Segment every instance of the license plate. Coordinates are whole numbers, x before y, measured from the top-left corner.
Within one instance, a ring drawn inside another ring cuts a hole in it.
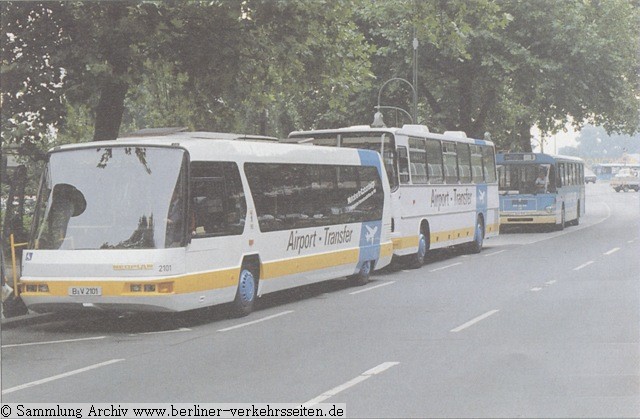
[[[102,296],[102,287],[97,287],[69,287],[68,292],[68,296]]]

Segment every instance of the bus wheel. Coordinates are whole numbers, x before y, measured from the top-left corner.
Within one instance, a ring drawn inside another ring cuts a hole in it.
[[[256,288],[256,280],[253,271],[243,264],[239,276],[238,287],[233,305],[235,314],[240,317],[246,316],[252,312],[255,303],[257,291]]]
[[[628,185],[625,185],[623,188],[623,190],[625,193],[629,191],[629,189]]]
[[[484,225],[482,217],[478,216],[474,235],[474,240],[469,247],[470,253],[480,253],[482,249],[483,245],[484,237]]]
[[[578,201],[577,210],[576,218],[573,222],[573,225],[578,226],[580,223],[580,201]]]
[[[556,225],[556,230],[560,231],[564,230],[566,222],[565,208],[563,204],[563,206],[561,212],[561,220],[560,224]]]
[[[411,269],[416,269],[421,267],[424,263],[427,251],[427,240],[425,234],[422,232],[420,232],[419,237],[418,249],[416,253],[408,256],[407,267]]]
[[[365,284],[369,282],[370,274],[373,269],[373,265],[372,261],[364,261],[361,266],[359,272],[355,274],[348,277],[350,283],[355,286],[360,286]]]

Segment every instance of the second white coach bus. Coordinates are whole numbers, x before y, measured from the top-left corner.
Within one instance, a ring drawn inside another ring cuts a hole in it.
[[[268,292],[343,276],[365,283],[372,269],[387,266],[392,256],[389,186],[380,156],[372,151],[295,146],[261,141],[240,141],[227,134],[199,132],[169,134],[63,146],[51,150],[41,184],[29,248],[23,252],[20,288],[22,300],[34,311],[56,311],[86,307],[111,310],[140,311],[181,311],[230,302],[241,316],[252,311],[256,297]]]
[[[467,245],[471,252],[480,252],[485,238],[498,235],[499,229],[499,204],[494,147],[493,142],[469,138],[462,132],[431,133],[425,125],[406,125],[401,128],[358,126],[343,128],[292,132],[287,141],[337,147],[377,150],[382,156],[390,183],[393,219],[392,237],[395,256],[403,257],[409,267],[418,267],[422,265],[428,250],[463,244]]]

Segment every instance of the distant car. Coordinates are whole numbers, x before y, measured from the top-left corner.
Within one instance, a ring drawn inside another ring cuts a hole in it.
[[[630,190],[635,190],[636,192],[640,192],[640,179],[637,171],[627,168],[623,168],[612,178],[610,182],[610,186],[617,192],[623,191],[626,192]]]
[[[596,179],[597,179],[596,175],[590,170],[586,168],[585,169],[584,177],[585,183],[585,184],[592,183],[596,183]]]

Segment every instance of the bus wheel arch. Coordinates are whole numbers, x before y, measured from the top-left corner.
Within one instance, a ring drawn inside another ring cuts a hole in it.
[[[258,255],[248,255],[243,258],[238,279],[238,284],[236,294],[233,303],[233,311],[236,316],[240,317],[244,317],[252,312],[257,298],[260,274],[260,259]]]

